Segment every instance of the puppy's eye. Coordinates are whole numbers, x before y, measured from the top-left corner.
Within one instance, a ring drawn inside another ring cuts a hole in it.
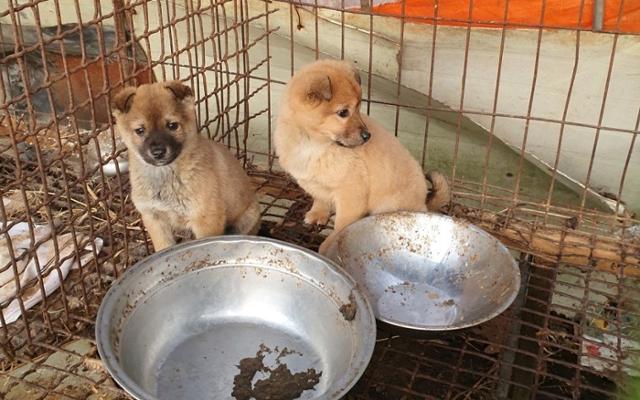
[[[337,113],[339,117],[344,118],[345,118],[349,116],[349,110],[347,109],[343,109],[337,112]]]
[[[142,127],[140,127],[135,129],[135,133],[139,136],[143,136],[145,132],[145,129]]]
[[[168,122],[166,126],[167,126],[168,129],[174,131],[178,129],[179,125],[177,122]]]

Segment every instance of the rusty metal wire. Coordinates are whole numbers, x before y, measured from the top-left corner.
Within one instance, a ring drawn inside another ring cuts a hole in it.
[[[612,253],[596,251],[595,241],[603,241],[638,254],[638,245],[622,245],[616,241],[594,236],[590,253],[581,260],[573,257],[590,247],[573,242],[575,234],[588,243],[590,236],[568,227],[560,213],[555,223],[543,223],[544,210],[524,205],[501,213],[489,212],[459,204],[478,201],[459,195],[450,214],[469,219],[497,236],[520,254],[520,264],[525,284],[519,298],[506,313],[482,326],[456,334],[422,335],[382,326],[374,358],[364,377],[347,398],[362,399],[385,399],[396,398],[437,399],[520,398],[615,398],[622,375],[596,372],[580,364],[581,358],[588,357],[584,349],[601,345],[595,337],[599,334],[610,334],[622,340],[633,340],[635,327],[622,322],[619,318],[634,319],[640,317],[640,311],[637,307],[640,295],[636,282],[640,269],[635,258],[628,263],[611,261]],[[322,229],[305,226],[301,221],[311,204],[308,197],[292,182],[284,176],[254,172],[266,208],[262,234],[312,248],[320,245]],[[554,243],[553,234],[561,238],[556,248],[544,245]],[[637,367],[628,360],[619,363],[632,370]],[[608,350],[625,352],[619,347],[604,345]],[[598,296],[605,299],[601,308],[596,305]],[[585,321],[598,321],[596,328]],[[512,234],[505,232],[511,228],[516,229]],[[509,204],[508,196],[502,203]],[[543,241],[536,241],[539,234]],[[610,292],[610,285],[617,289]],[[593,356],[604,360],[605,356]]]
[[[122,86],[177,78],[193,86],[203,133],[228,145],[242,161],[259,187],[264,219],[260,234],[316,249],[331,227],[309,227],[302,222],[311,200],[291,179],[279,171],[271,143],[272,125],[283,84],[306,60],[324,57],[357,58],[365,80],[364,100],[367,113],[387,112],[389,129],[403,140],[407,113],[421,117],[413,154],[429,169],[439,140],[433,134],[438,124],[447,124],[451,134],[446,161],[438,165],[449,175],[455,197],[448,214],[472,221],[505,242],[519,259],[524,281],[520,296],[505,314],[479,327],[454,334],[426,336],[381,326],[373,361],[348,399],[615,398],[624,387],[627,372],[638,372],[632,356],[640,319],[640,240],[632,233],[639,220],[624,208],[623,192],[636,179],[630,170],[640,126],[640,105],[632,126],[606,121],[621,45],[639,34],[621,33],[622,1],[616,27],[607,33],[606,81],[598,99],[596,120],[576,120],[571,113],[572,101],[579,95],[579,68],[586,60],[584,46],[591,34],[584,28],[553,27],[570,35],[575,44],[572,67],[561,73],[568,83],[556,118],[538,112],[536,106],[543,78],[541,53],[546,43],[545,0],[538,25],[508,22],[509,0],[499,22],[475,19],[475,1],[466,2],[468,19],[446,19],[438,15],[438,0],[432,17],[408,16],[404,1],[399,15],[381,16],[366,0],[355,6],[345,0],[266,1],[252,0],[114,0],[110,2],[86,2],[78,0],[7,0],[0,17],[0,249],[0,277],[8,277],[16,289],[0,303],[0,310],[16,303],[23,316],[11,324],[0,314],[0,398],[127,398],[111,380],[97,358],[93,337],[94,319],[102,296],[122,271],[152,251],[143,226],[130,201],[127,175],[121,168],[126,152],[114,131],[109,101]],[[520,29],[533,32],[531,84],[522,95],[526,107],[520,113],[502,108],[509,36]],[[620,175],[610,177],[616,188],[609,196],[614,210],[594,206],[592,180],[604,134],[613,133],[630,140]],[[477,23],[497,32],[495,81],[488,78],[489,107],[475,107],[470,87],[474,64],[473,43]],[[584,185],[571,202],[558,201],[558,187],[563,185],[561,166],[570,129],[594,132],[584,138],[593,142],[584,173]],[[541,191],[528,192],[530,136],[533,124],[546,124],[557,131],[555,153]],[[437,101],[437,67],[447,57],[440,45],[452,22],[460,34],[461,66],[450,105]],[[509,181],[496,180],[494,164],[501,153],[497,130],[501,121],[523,122],[509,169]],[[465,174],[463,150],[468,143],[469,120],[484,118],[487,129],[475,175]],[[407,88],[415,77],[408,72],[415,23],[427,23],[430,30],[420,45],[426,49],[417,74],[427,82],[419,97]],[[397,71],[390,84],[379,77],[383,40],[395,50]],[[21,281],[19,272],[29,258],[39,265],[37,252],[53,248],[50,262],[37,266],[35,279]],[[24,300],[33,292],[45,293],[45,282],[55,275],[64,283],[29,311]],[[90,255],[67,275],[64,262]],[[9,232],[22,223],[28,227],[21,242]],[[586,0],[577,0],[582,22]],[[358,57],[354,43],[364,46]],[[355,42],[352,31],[364,36]]]

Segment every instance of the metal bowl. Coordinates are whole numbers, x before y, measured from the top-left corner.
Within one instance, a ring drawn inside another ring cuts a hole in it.
[[[375,344],[375,319],[368,301],[356,288],[355,282],[334,263],[308,250],[273,240],[255,237],[226,236],[190,242],[156,253],[129,269],[111,288],[101,304],[96,323],[97,347],[106,367],[113,377],[129,394],[138,399],[231,399],[240,375],[241,360],[259,357],[267,371],[254,368],[255,376],[247,381],[250,389],[259,381],[275,383],[273,371],[281,365],[292,374],[313,372],[318,380],[312,389],[304,390],[299,399],[339,399],[356,383],[368,364]]]
[[[348,226],[339,233],[327,250],[327,255],[343,266],[357,282],[372,304],[376,317],[383,322],[402,327],[427,331],[443,331],[465,328],[482,323],[498,315],[511,305],[517,294],[520,286],[520,272],[515,260],[500,242],[479,228],[467,222],[436,214],[400,212],[371,216],[360,220]]]

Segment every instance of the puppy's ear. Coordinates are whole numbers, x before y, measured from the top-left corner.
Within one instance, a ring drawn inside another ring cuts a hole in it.
[[[179,81],[170,81],[165,83],[165,87],[172,92],[177,101],[189,101],[193,99],[193,91],[189,86],[185,85]]]
[[[353,70],[354,77],[358,84],[359,85],[361,86],[362,83],[359,71],[355,66],[354,64],[351,64],[352,72]]]
[[[322,101],[327,101],[331,100],[332,96],[332,92],[330,76],[324,76],[319,76],[313,79],[310,83],[309,87],[307,91],[307,98],[313,102]]]
[[[115,96],[112,103],[112,106],[116,112],[121,113],[126,113],[130,110],[133,99],[137,89],[134,87],[126,87],[119,91]]]

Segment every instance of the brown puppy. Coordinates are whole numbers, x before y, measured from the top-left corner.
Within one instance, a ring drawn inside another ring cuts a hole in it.
[[[247,234],[256,232],[259,225],[260,213],[254,190],[248,177],[235,157],[222,145],[200,135],[197,128],[193,94],[190,88],[176,81],[125,88],[114,99],[114,114],[119,132],[128,149],[132,199],[142,216],[143,223],[148,231],[156,251],[175,244],[174,230],[188,228],[199,238],[223,234],[228,227],[235,233]]]
[[[274,137],[275,149],[282,167],[296,179],[299,185],[313,197],[314,202],[304,221],[308,223],[326,223],[335,209],[335,230],[320,247],[320,254],[325,251],[337,232],[353,222],[369,214],[397,211],[418,211],[439,210],[451,200],[449,187],[443,175],[433,171],[429,176],[433,189],[427,197],[427,185],[422,168],[397,139],[372,119],[360,113],[361,91],[359,74],[350,62],[323,60],[308,65],[299,70],[287,85],[278,119]]]

